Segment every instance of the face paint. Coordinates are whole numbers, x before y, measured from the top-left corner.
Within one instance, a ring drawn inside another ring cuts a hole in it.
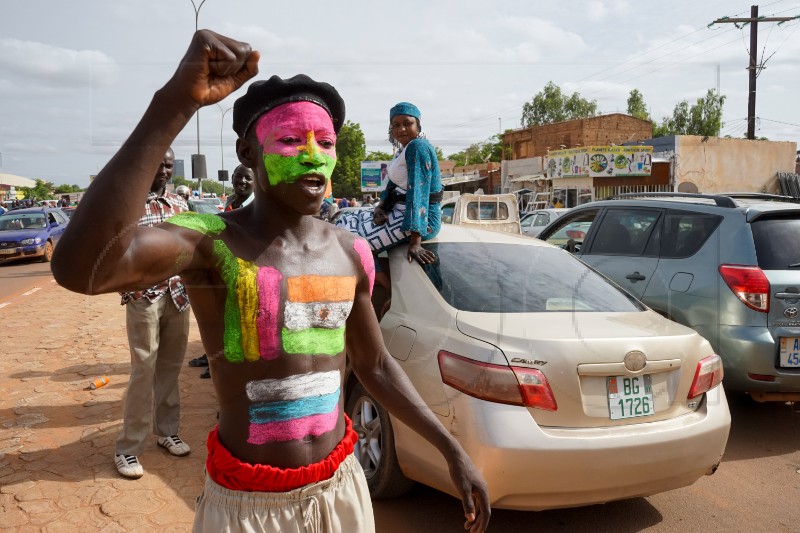
[[[369,286],[370,294],[372,294],[375,277],[375,259],[368,244],[364,239],[358,238],[354,242],[354,248],[358,255],[369,281]]]
[[[319,174],[329,180],[336,162],[335,142],[336,138],[331,119],[323,107],[311,102],[292,102],[278,107],[261,116],[256,122],[255,133],[263,151],[263,160],[271,185],[294,182],[304,175]]]
[[[284,314],[284,327],[282,331],[282,340],[283,348],[286,353],[312,355],[316,354],[335,355],[344,350],[344,325],[352,307],[356,281],[354,277],[316,276],[311,275],[287,278],[287,298]]]
[[[340,386],[341,379],[338,370],[292,376],[281,379],[268,379],[250,382],[246,386],[247,398],[254,403],[248,408],[250,421],[248,443],[255,444],[302,439],[308,436],[318,436],[334,429],[338,419],[338,410],[341,391]]]

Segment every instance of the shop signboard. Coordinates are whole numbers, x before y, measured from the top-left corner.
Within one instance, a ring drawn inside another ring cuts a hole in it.
[[[546,177],[551,179],[577,177],[608,177],[612,176],[621,177],[650,176],[652,167],[652,146],[591,146],[586,147],[549,151],[545,169]]]
[[[379,192],[384,190],[388,181],[388,161],[361,161],[361,188],[362,192]]]

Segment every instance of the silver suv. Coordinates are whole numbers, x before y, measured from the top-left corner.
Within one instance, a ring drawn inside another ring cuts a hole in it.
[[[713,195],[670,193],[647,193],[622,195],[576,207],[543,230],[539,238],[569,250],[582,260],[614,281],[654,310],[673,320],[693,328],[708,340],[724,361],[724,385],[728,390],[749,392],[757,401],[800,401],[800,203],[791,203],[791,198],[759,194],[735,194]]]

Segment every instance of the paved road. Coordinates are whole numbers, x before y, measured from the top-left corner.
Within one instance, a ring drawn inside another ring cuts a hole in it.
[[[43,263],[38,260],[21,260],[7,263],[0,263],[0,308],[4,307],[19,299],[24,294],[35,289],[41,289],[47,287],[53,281],[49,263]]]
[[[188,531],[192,522],[195,496],[199,493],[205,457],[204,437],[215,422],[215,397],[210,381],[197,378],[201,370],[184,366],[180,378],[182,401],[181,434],[194,448],[185,459],[168,456],[151,441],[141,459],[147,474],[140,480],[123,480],[113,467],[113,443],[119,429],[123,394],[129,371],[123,312],[115,295],[88,297],[72,294],[48,281],[43,288],[0,309],[0,529],[13,532],[116,531]],[[800,414],[785,404],[760,405],[738,395],[731,398],[733,425],[728,447],[719,471],[689,487],[650,497],[583,508],[538,512],[494,511],[490,531],[599,532],[800,532]],[[377,531],[390,533],[411,531],[462,532],[460,503],[456,499],[418,485],[409,495],[394,500],[375,502]],[[203,352],[193,321],[186,360]],[[111,384],[95,391],[86,390],[90,379],[108,374]],[[14,275],[7,267],[0,267],[0,273]]]

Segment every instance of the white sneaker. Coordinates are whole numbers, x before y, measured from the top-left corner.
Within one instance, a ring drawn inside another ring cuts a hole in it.
[[[157,442],[159,446],[163,447],[171,454],[175,456],[184,456],[190,453],[190,447],[181,440],[179,436],[175,435],[167,437],[159,437]]]
[[[136,479],[143,476],[143,467],[139,462],[137,457],[133,455],[115,455],[116,468],[121,475],[128,478]]]

